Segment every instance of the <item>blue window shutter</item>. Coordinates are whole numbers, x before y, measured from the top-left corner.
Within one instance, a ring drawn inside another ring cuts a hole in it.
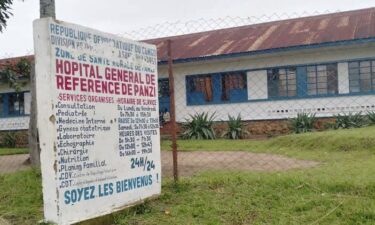
[[[221,101],[221,92],[222,88],[221,79],[221,75],[219,74],[216,74],[212,75],[212,86],[213,92],[213,103],[220,103]]]
[[[297,83],[297,96],[299,97],[303,97],[307,96],[307,67],[305,66],[300,66],[302,67],[297,67],[297,77],[296,75]]]

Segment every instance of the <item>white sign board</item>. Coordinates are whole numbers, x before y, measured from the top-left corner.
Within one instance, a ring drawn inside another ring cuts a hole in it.
[[[34,42],[36,66],[36,76],[37,114],[41,153],[41,165],[43,181],[43,191],[45,220],[59,224],[69,224],[108,214],[134,204],[146,198],[160,194],[161,187],[160,140],[157,88],[157,58],[155,46],[126,39],[80,26],[47,18],[34,21]]]
[[[16,117],[4,118],[0,118],[0,129],[1,131],[18,130],[27,130],[29,127],[29,118],[28,116],[24,116],[22,117]]]

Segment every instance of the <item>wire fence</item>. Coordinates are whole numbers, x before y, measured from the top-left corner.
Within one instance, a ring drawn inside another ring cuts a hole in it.
[[[274,137],[295,133],[313,132],[345,128],[367,126],[371,123],[375,105],[375,99],[372,93],[375,89],[375,66],[373,45],[365,43],[331,46],[322,44],[327,32],[343,32],[339,26],[350,26],[349,20],[355,20],[347,14],[338,13],[294,19],[299,16],[276,15],[259,18],[235,18],[219,20],[201,20],[184,23],[171,23],[131,33],[137,40],[171,35],[174,37],[154,39],[148,42],[158,45],[159,54],[159,94],[161,131],[162,137],[168,139],[174,135],[178,137],[177,145],[178,159],[178,172],[181,176],[194,174],[203,171],[286,171],[316,168],[322,163],[318,160],[298,159],[276,150],[270,154],[271,147],[243,148],[241,142],[252,140],[266,146],[278,139]],[[173,173],[173,155],[163,150],[162,157],[166,163],[163,168],[168,175]],[[245,46],[255,54],[238,54]],[[168,66],[168,42],[170,42],[171,62]],[[321,147],[317,146],[313,147],[297,145],[308,150]],[[294,45],[300,45],[305,47],[293,49],[288,48]],[[275,45],[280,51],[267,51]],[[330,43],[335,43],[334,38],[341,38],[339,33],[337,37],[329,39]],[[199,140],[215,139],[212,143]],[[242,140],[232,142],[232,138]],[[171,101],[171,92],[175,100]],[[172,123],[175,116],[176,124]]]
[[[350,15],[327,12],[321,12],[294,14],[275,14],[259,17],[228,17],[216,19],[202,19],[185,22],[174,22],[157,25],[122,34],[122,36],[138,40],[145,40],[158,46],[160,64],[159,69],[159,90],[160,128],[165,150],[170,150],[168,140],[175,135],[178,140],[172,144],[178,153],[178,167],[173,170],[174,160],[169,151],[162,151],[163,167],[165,174],[191,175],[204,170],[280,171],[319,166],[317,161],[289,158],[284,155],[256,153],[236,147],[237,141],[229,146],[220,146],[220,141],[236,139],[241,140],[264,140],[286,134],[325,130],[348,126],[361,126],[372,122],[370,118],[374,110],[375,100],[373,93],[375,89],[375,63],[372,43],[361,43],[344,47],[324,46],[317,48],[306,48],[289,51],[287,44],[293,45],[290,40],[303,43],[317,41],[322,33],[331,27],[349,26]],[[10,103],[14,109],[27,108],[28,100],[18,98]],[[204,139],[215,139],[212,145],[216,147],[188,145]],[[262,44],[271,49],[272,45],[286,45],[285,51],[276,51],[268,53]],[[237,54],[246,44],[249,50],[258,54]],[[8,164],[14,164],[7,159],[1,158],[5,160],[2,166],[4,172]],[[290,39],[281,40],[283,34],[277,32],[288,33]],[[3,54],[0,58],[11,58],[11,54]],[[298,39],[298,35],[304,31],[307,35]],[[171,64],[168,65],[168,50],[171,55]],[[339,124],[343,120],[347,120],[347,124]],[[172,45],[167,49],[169,40]],[[268,32],[274,34],[274,39]],[[190,57],[196,59],[185,60]],[[4,138],[11,138],[5,134]]]
[[[242,17],[238,16],[230,16],[215,18],[202,18],[193,20],[185,21],[176,21],[157,24],[143,28],[120,33],[118,35],[135,40],[145,40],[173,36],[195,33],[214,30],[221,29],[243,26],[268,22],[305,17],[340,12],[339,10],[333,11],[327,10],[322,12],[320,11],[309,12],[281,13],[274,13],[269,15],[255,16]]]
[[[373,126],[375,122],[375,43],[368,41],[358,41],[358,26],[365,17],[350,12],[315,16],[322,13],[285,15],[274,14],[270,16],[208,20],[202,19],[189,22],[167,23],[123,34],[122,36],[155,44],[158,48],[159,66],[159,114],[162,152],[161,150],[163,177],[198,179],[202,176],[217,174],[255,174],[254,183],[264,176],[276,180],[292,179],[293,191],[297,191],[309,185],[327,183],[327,191],[315,185],[312,189],[322,196],[331,188],[344,185],[329,201],[342,203],[340,194],[349,195],[354,199],[362,198],[352,191],[358,187],[373,184],[375,138]],[[9,173],[30,168],[27,154],[0,156],[0,173]],[[6,132],[1,139],[13,141],[17,146],[25,133],[10,137]],[[297,219],[294,224],[314,221],[319,225],[319,217]],[[317,199],[301,199],[301,211]],[[367,201],[357,202],[358,211],[366,210]],[[18,98],[12,105],[27,104],[27,100]],[[353,31],[353,37],[343,36],[346,31]],[[363,224],[371,224],[373,218],[368,217]]]

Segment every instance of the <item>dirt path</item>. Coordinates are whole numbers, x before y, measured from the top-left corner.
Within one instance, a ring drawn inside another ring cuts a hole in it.
[[[189,176],[201,171],[210,170],[255,171],[283,171],[293,169],[315,167],[320,163],[313,161],[295,159],[279,155],[259,153],[255,153],[238,151],[195,151],[193,152],[178,152],[178,164],[179,174],[183,176]],[[164,175],[172,175],[172,153],[163,151],[162,154],[162,167]]]
[[[301,168],[308,168],[316,166],[320,163],[306,160],[300,160],[278,155],[270,154],[235,151],[195,151],[193,152],[178,152],[178,158],[179,174],[182,176],[189,176],[201,171],[211,170],[254,171],[282,171]],[[27,162],[28,154],[23,155],[0,156],[0,173],[9,173],[28,168]],[[168,151],[162,151],[161,157],[162,159],[162,166],[163,174],[168,176],[172,175],[172,153]]]
[[[18,155],[0,156],[0,174],[3,173],[9,173],[29,168],[29,166],[27,162],[29,157],[29,155],[27,154],[20,154]]]

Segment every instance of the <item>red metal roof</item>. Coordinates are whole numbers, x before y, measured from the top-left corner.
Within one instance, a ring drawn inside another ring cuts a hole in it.
[[[278,49],[282,49],[299,46],[305,46],[363,39],[375,38],[375,7],[365,9],[299,18],[263,23],[204,32],[147,40],[145,42],[157,45],[159,61],[167,61],[167,40],[172,40],[173,58],[175,60],[210,57],[240,53],[248,53],[267,50]],[[0,66],[10,60],[8,59],[0,59]]]
[[[4,68],[5,66],[14,65],[18,63],[20,61],[18,60],[24,59],[28,59],[26,60],[32,61],[34,60],[34,56],[33,55],[29,55],[27,56],[23,56],[10,58],[0,59],[0,69]]]
[[[306,46],[324,43],[330,43],[355,40],[360,39],[375,38],[375,8],[369,8],[358,10],[320,15],[251,25],[243,26],[184,35],[147,40],[145,42],[157,45],[159,61],[167,61],[167,39],[172,40],[172,54],[174,60],[198,58],[240,53],[254,52],[267,50],[288,48],[298,46]]]

